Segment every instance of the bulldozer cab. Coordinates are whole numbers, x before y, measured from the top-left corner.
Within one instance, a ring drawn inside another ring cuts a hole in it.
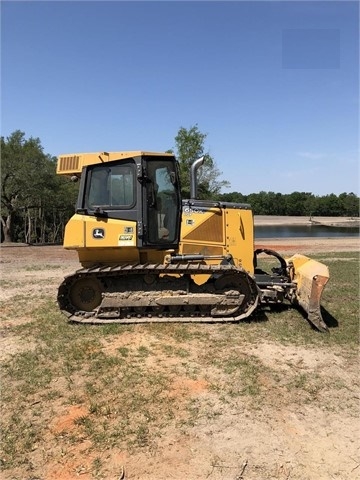
[[[122,152],[99,155],[93,154],[78,154],[79,159],[72,172],[62,166],[60,157],[58,173],[73,174],[80,178],[80,185],[78,199],[76,207],[76,215],[80,215],[84,222],[91,223],[91,231],[94,239],[101,239],[98,235],[98,228],[103,234],[103,242],[95,242],[100,247],[133,246],[140,248],[155,248],[161,250],[178,248],[180,233],[181,211],[181,204],[178,167],[174,156],[167,154],[159,154],[144,152]],[[68,157],[63,157],[65,167],[69,164]],[[111,243],[107,243],[106,238],[112,237]],[[89,246],[89,240],[83,242]],[[79,227],[73,226],[77,231]],[[72,229],[70,224],[68,230]]]

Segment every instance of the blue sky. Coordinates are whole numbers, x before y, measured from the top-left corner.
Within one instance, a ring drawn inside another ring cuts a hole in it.
[[[1,135],[6,137],[18,128],[28,136],[39,137],[46,153],[53,154],[93,151],[145,150],[164,151],[175,146],[174,139],[180,127],[189,128],[196,124],[201,132],[207,134],[205,149],[214,159],[224,179],[230,181],[231,187],[223,192],[236,191],[246,194],[264,191],[287,193],[303,191],[320,195],[359,192],[359,3],[343,1],[231,1],[61,2],[32,2],[2,1],[1,6],[1,96],[2,100]]]

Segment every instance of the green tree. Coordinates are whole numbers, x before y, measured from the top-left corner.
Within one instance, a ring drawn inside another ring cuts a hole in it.
[[[267,192],[263,191],[258,192],[260,193],[253,193],[247,196],[248,201],[252,207],[252,209],[255,215],[268,215],[268,196]]]
[[[359,216],[359,197],[358,197],[352,192],[350,193],[342,193],[339,195],[339,199],[341,203],[343,215],[352,217]]]
[[[285,210],[284,202],[281,194],[280,193],[270,192],[272,191],[265,193],[265,195],[263,195],[263,209],[267,212],[266,215],[283,215]]]
[[[293,216],[300,216],[307,215],[306,208],[306,200],[310,194],[305,192],[300,192],[296,191],[290,194],[286,195],[285,194],[286,210],[286,215]]]
[[[318,215],[325,216],[339,216],[343,215],[342,203],[340,199],[334,194],[331,194],[320,197],[319,202],[318,211]]]
[[[49,230],[57,230],[52,224],[62,224],[63,211],[67,217],[75,202],[76,194],[74,189],[65,184],[64,179],[59,179],[56,175],[56,167],[55,158],[45,154],[39,138],[25,138],[25,132],[18,130],[5,139],[1,136],[1,223],[4,240],[10,242],[16,241],[37,242],[49,241]]]
[[[205,199],[214,199],[220,194],[221,188],[230,186],[228,181],[219,179],[222,174],[217,167],[215,160],[209,154],[205,152],[205,148],[204,143],[206,139],[207,135],[199,131],[197,124],[196,124],[188,129],[181,127],[175,138],[175,153],[180,166],[180,174],[182,189],[182,194],[183,198],[189,198],[190,194],[190,168],[192,163],[197,159],[204,155],[204,164],[198,169],[198,198]]]
[[[225,202],[240,203],[247,203],[247,197],[242,194],[238,192],[232,192],[228,193],[223,193],[218,195],[218,199]]]
[[[37,196],[47,176],[46,156],[38,138],[33,138],[25,139],[25,133],[18,130],[5,139],[1,136],[1,154],[2,158],[1,169],[1,203],[2,207],[1,218],[5,241],[13,241],[14,218],[21,210],[25,210],[34,205]]]

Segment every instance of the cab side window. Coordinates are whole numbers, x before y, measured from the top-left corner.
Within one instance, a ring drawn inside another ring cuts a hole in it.
[[[132,164],[116,165],[107,164],[93,167],[90,173],[87,191],[87,207],[91,210],[97,206],[106,207],[110,209],[123,208],[129,208],[133,206],[135,201],[134,168]]]

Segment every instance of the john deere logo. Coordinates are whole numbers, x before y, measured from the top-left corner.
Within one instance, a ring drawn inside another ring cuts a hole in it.
[[[97,229],[93,229],[93,234],[92,232],[93,238],[98,239],[103,239],[105,236],[105,230],[101,228],[95,228]]]

